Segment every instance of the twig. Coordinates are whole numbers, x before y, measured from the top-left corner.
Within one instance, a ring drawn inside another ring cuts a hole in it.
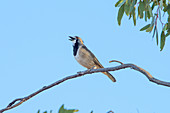
[[[71,79],[83,76],[84,75],[100,72],[113,71],[119,70],[127,68],[129,68],[133,69],[142,73],[152,82],[156,83],[156,84],[165,86],[170,87],[170,82],[161,81],[161,80],[155,78],[148,72],[142,68],[138,67],[137,65],[131,64],[125,64],[121,63],[122,65],[114,67],[106,68],[94,69],[83,71],[80,72],[82,73],[77,73],[77,74],[66,77],[51,84],[47,86],[45,86],[37,91],[23,98],[20,98],[16,99],[9,103],[9,105],[5,108],[0,110],[0,113],[4,113],[3,112],[11,109],[16,107],[20,105],[24,102],[28,100],[42,92],[55,86],[61,84],[59,83],[63,83],[63,82],[68,80]],[[15,102],[20,101],[17,103]]]
[[[112,60],[110,61],[109,62],[109,63],[114,62],[120,63],[121,65],[125,64],[121,62],[116,60]]]

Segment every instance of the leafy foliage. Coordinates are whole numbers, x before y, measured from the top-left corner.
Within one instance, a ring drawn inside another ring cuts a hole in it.
[[[130,20],[132,16],[133,18],[133,22],[135,27],[136,25],[136,16],[140,18],[140,19],[144,19],[147,23],[148,19],[152,19],[151,23],[146,25],[142,28],[141,27],[140,31],[144,31],[149,32],[149,33],[153,31],[153,37],[157,36],[156,37],[157,46],[159,43],[159,37],[157,25],[158,23],[157,24],[158,20],[161,24],[162,25],[162,29],[160,37],[160,50],[162,51],[164,47],[166,39],[170,34],[170,5],[167,0],[118,0],[118,1],[115,5],[115,7],[120,7],[118,13],[117,20],[119,25],[121,25],[121,21],[124,14],[126,14],[127,17],[128,15]],[[162,21],[162,17],[166,18],[164,17],[165,14],[167,14],[168,16],[168,18],[166,22],[164,24]],[[137,11],[137,16],[136,14]],[[163,14],[160,13],[165,13]]]
[[[64,103],[60,108],[58,112],[59,113],[74,113],[80,111],[76,109],[69,109],[69,110],[64,108]],[[50,110],[50,112],[45,111],[41,113],[52,113],[52,110]],[[112,111],[108,111],[110,112],[106,112],[109,113],[115,113]],[[40,111],[39,109],[37,113],[40,113]],[[89,112],[92,113],[93,113],[93,111]]]
[[[58,113],[74,113],[79,111],[80,110],[72,109],[68,110],[64,108],[64,103],[60,108]]]
[[[70,109],[68,110],[64,108],[64,103],[60,108],[58,112],[59,113],[74,113],[80,111],[75,109]],[[52,109],[50,112],[45,111],[42,113],[52,113]],[[40,113],[40,111],[39,109],[37,113]]]

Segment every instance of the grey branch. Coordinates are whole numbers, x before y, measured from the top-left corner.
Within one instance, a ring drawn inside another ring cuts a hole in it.
[[[149,80],[150,81],[156,83],[156,84],[165,86],[170,87],[170,82],[161,81],[161,80],[155,78],[148,72],[142,68],[139,67],[133,64],[124,64],[119,61],[114,60],[109,62],[117,62],[121,64],[120,66],[105,68],[96,69],[92,69],[84,71],[79,72],[76,74],[66,77],[51,84],[47,86],[45,86],[37,91],[23,98],[20,98],[16,99],[9,103],[7,107],[3,109],[0,110],[0,113],[4,113],[3,112],[11,109],[16,107],[20,105],[24,102],[28,100],[42,92],[55,86],[61,84],[59,83],[63,83],[63,82],[68,80],[71,79],[83,76],[84,75],[100,72],[113,71],[119,70],[127,68],[130,68],[140,72],[144,74]]]

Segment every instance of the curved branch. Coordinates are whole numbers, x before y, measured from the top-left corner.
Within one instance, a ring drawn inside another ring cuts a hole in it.
[[[109,62],[109,63],[114,62],[120,63],[121,65],[125,64],[117,60],[112,60],[110,61]]]
[[[11,109],[16,107],[20,105],[24,102],[28,100],[42,92],[55,86],[61,84],[59,83],[63,83],[63,82],[68,80],[71,79],[83,76],[84,75],[100,72],[113,71],[119,70],[127,68],[129,68],[133,69],[142,73],[152,82],[156,83],[156,84],[165,86],[170,87],[170,82],[161,81],[161,80],[155,78],[148,72],[142,68],[138,67],[137,65],[131,64],[123,64],[122,62],[120,66],[119,66],[107,68],[93,69],[88,70],[79,72],[76,74],[66,77],[51,84],[47,86],[45,86],[37,91],[23,98],[20,98],[16,99],[9,103],[9,105],[5,108],[0,110],[0,113],[4,113],[3,112]],[[112,61],[112,62],[116,62],[114,61],[116,60]],[[19,101],[18,102],[18,103],[15,102]]]

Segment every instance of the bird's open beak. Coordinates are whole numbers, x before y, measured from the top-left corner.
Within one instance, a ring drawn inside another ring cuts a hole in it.
[[[68,40],[72,41],[76,39],[75,38],[71,36],[69,36],[70,39]]]

